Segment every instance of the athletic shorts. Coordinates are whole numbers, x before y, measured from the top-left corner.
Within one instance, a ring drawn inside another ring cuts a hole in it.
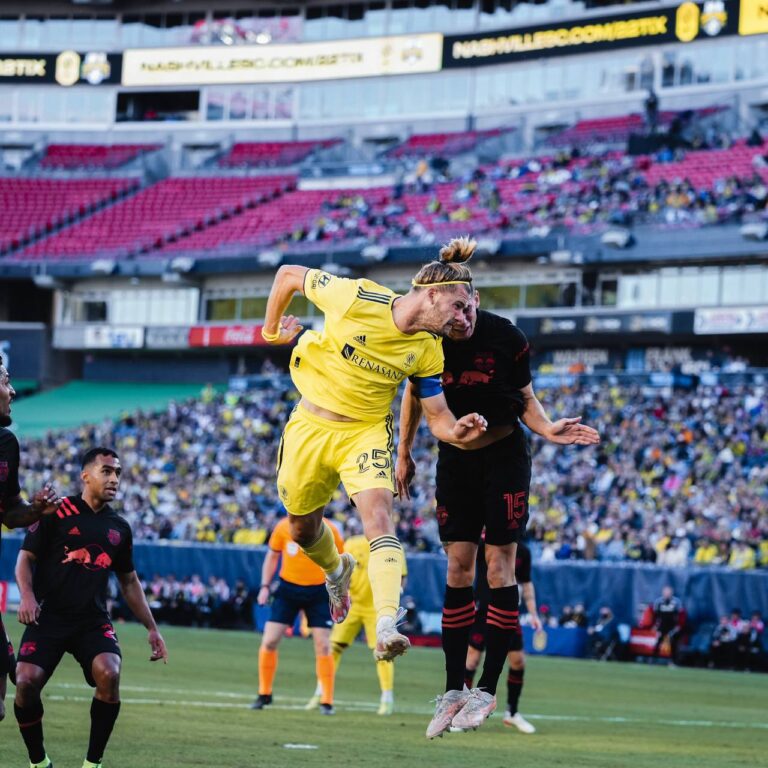
[[[498,546],[519,542],[523,538],[528,518],[528,507],[531,473],[531,456],[527,438],[520,426],[508,436],[481,449],[471,451],[463,450],[441,443],[436,472],[436,509],[440,538],[443,543],[462,541],[478,543],[485,527],[485,543]]]
[[[469,641],[469,645],[476,650],[482,652],[485,650],[486,637],[486,628],[487,606],[478,606],[475,616],[475,620],[470,630]],[[523,638],[522,627],[518,621],[516,628],[511,634],[509,650],[518,652],[523,650]]]
[[[383,488],[395,493],[393,456],[394,442],[394,419],[391,413],[379,422],[338,422],[319,417],[299,405],[294,410],[285,428],[278,451],[277,482],[280,499],[289,513],[295,515],[305,515],[325,506],[331,500],[341,480],[350,499],[354,494],[368,489]]]
[[[306,614],[308,627],[321,627],[330,628],[333,623],[331,617],[328,599],[328,594],[324,584],[312,586],[302,586],[280,579],[278,588],[275,592],[271,606],[269,621],[293,626],[297,616],[301,610]]]
[[[376,643],[376,629],[377,617],[375,611],[356,611],[354,607],[354,599],[349,613],[342,623],[334,625],[331,632],[330,641],[332,645],[336,644],[346,647],[352,644],[363,629],[365,630],[366,641],[369,648],[374,650]]]
[[[11,681],[15,684],[15,667],[16,663],[13,646],[3,624],[1,616],[0,619],[0,677],[6,676],[10,676]]]
[[[28,625],[23,633],[18,654],[18,661],[33,664],[42,668],[48,678],[52,675],[65,653],[71,653],[80,665],[87,683],[91,686],[96,687],[91,670],[93,659],[98,655],[108,653],[122,656],[117,637],[109,617],[102,614],[81,617],[76,619],[53,614],[47,614],[42,610],[37,624]]]

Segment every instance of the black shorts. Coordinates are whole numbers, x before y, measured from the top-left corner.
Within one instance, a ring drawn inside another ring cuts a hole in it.
[[[470,630],[469,641],[469,645],[476,650],[482,652],[485,650],[486,637],[486,628],[487,606],[477,606],[474,622]],[[516,630],[511,634],[509,651],[523,651],[523,638],[522,627],[518,621]]]
[[[0,677],[6,676],[10,676],[11,681],[15,683],[15,658],[13,646],[3,624],[1,615],[0,617]]]
[[[328,595],[325,585],[309,586],[302,586],[280,579],[278,588],[275,592],[271,608],[269,621],[285,624],[289,626],[293,625],[299,612],[304,611],[309,627],[321,627],[330,628],[333,623],[331,617],[328,599]]]
[[[509,436],[478,450],[468,451],[441,444],[436,473],[436,511],[441,541],[445,543],[457,541],[479,543],[484,527],[486,543],[498,546],[519,542],[523,538],[528,518],[528,508],[531,473],[531,456],[527,438],[519,425]]]
[[[37,624],[27,625],[19,646],[18,661],[33,664],[42,668],[48,678],[52,675],[65,653],[69,653],[73,655],[82,668],[86,681],[90,686],[95,687],[91,669],[93,659],[104,652],[122,656],[118,640],[109,617],[99,614],[75,619],[46,613],[43,609]]]

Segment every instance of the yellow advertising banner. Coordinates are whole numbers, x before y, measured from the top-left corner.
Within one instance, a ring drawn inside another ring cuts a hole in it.
[[[738,35],[747,35],[764,34],[768,33],[768,0],[741,0],[740,5],[739,24]]]
[[[122,85],[130,87],[296,82],[436,72],[442,67],[443,35],[435,33],[310,43],[260,46],[159,48],[153,49],[128,49],[123,54]]]

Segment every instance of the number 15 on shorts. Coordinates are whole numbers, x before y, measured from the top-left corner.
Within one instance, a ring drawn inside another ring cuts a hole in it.
[[[524,519],[527,513],[526,496],[526,491],[520,491],[516,493],[505,493],[503,497],[506,504],[507,512],[508,529],[515,529],[520,527],[520,521]]]

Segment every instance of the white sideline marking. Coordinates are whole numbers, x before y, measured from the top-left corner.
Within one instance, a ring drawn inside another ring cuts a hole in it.
[[[144,693],[164,694],[166,693],[187,695],[191,694],[202,695],[219,698],[238,699],[244,699],[251,703],[256,697],[256,693],[243,693],[220,691],[212,691],[197,689],[175,688],[147,686],[135,686],[120,684],[120,690]],[[336,699],[335,704],[355,708],[376,710],[380,704],[376,703],[353,700],[344,700]],[[51,682],[46,686],[47,690],[58,688],[84,691],[91,690],[81,683],[69,683]],[[279,700],[285,702],[293,702],[306,704],[310,697],[293,697],[280,695]],[[49,698],[54,699],[51,695]]]
[[[650,724],[666,726],[743,728],[748,729],[768,730],[768,723],[700,720],[653,720],[638,718],[612,717],[594,717],[571,715],[525,714],[527,719],[572,722],[592,722],[628,724]],[[183,699],[138,698],[122,698],[122,702],[126,704],[224,709],[250,709],[250,703],[206,701]],[[139,690],[158,693],[171,691],[181,693],[200,694],[223,697],[254,699],[253,695],[224,692],[213,692],[185,689],[169,689],[133,686]],[[346,711],[369,712],[377,708],[378,704],[355,701],[334,701],[336,707]],[[280,702],[303,702],[296,704],[274,702],[268,709],[298,711],[304,710],[306,699],[297,697],[280,697]],[[63,695],[44,695],[47,700],[90,702],[93,696]],[[424,715],[432,714],[433,710],[429,708],[397,707],[396,714]],[[67,684],[57,684],[62,688],[77,688],[83,690],[83,685]],[[55,683],[48,688],[58,687]],[[127,690],[129,686],[120,686]]]
[[[287,749],[294,749],[311,750],[318,749],[317,745],[308,744],[292,743],[287,743],[282,746]]]

